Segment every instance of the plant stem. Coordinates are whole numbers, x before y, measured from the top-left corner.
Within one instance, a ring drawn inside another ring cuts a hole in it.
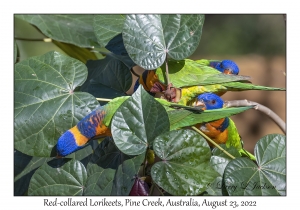
[[[275,113],[267,107],[264,106],[256,102],[249,101],[245,99],[246,100],[238,100],[226,101],[225,103],[225,107],[233,107],[250,106],[254,106],[253,109],[257,110],[264,113],[265,114],[271,118],[280,128],[285,134],[286,132],[286,125],[284,121]]]
[[[212,140],[206,135],[201,131],[195,127],[193,126],[192,125],[192,129],[199,133],[201,135],[207,140],[211,143],[216,147],[219,149],[231,158],[234,159],[236,158],[233,156],[225,150]]]
[[[168,57],[166,52],[166,57],[165,61],[166,65],[166,73],[165,71],[167,81],[167,85],[171,84],[170,83],[169,75],[168,66]]]
[[[28,38],[14,37],[14,39],[24,41],[39,41],[48,42],[52,42],[52,39],[50,38],[38,38],[34,39],[32,38]]]
[[[112,99],[100,98],[96,98],[96,100],[101,101],[108,101],[106,102],[112,101]]]

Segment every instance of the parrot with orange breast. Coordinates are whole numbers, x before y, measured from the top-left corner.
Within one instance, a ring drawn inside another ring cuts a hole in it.
[[[250,77],[237,75],[239,74],[239,68],[234,61],[228,60],[219,61],[202,59],[200,60],[195,60],[185,59],[180,61],[172,60],[168,61],[169,78],[172,84],[166,84],[165,71],[165,65],[155,70],[146,70],[135,83],[135,90],[140,84],[152,95],[156,97],[164,98],[169,101],[185,105],[189,105],[194,102],[193,100],[200,94],[208,92],[214,93],[220,96],[229,91],[260,90],[278,91],[285,90],[284,88],[279,88],[254,85],[249,81]]]
[[[236,127],[233,121],[228,117],[227,117],[209,122],[206,122],[195,125],[195,127],[202,131],[206,135],[216,143],[219,144],[226,144],[227,147],[232,146],[236,148],[240,153],[242,155],[248,156],[250,159],[255,160],[255,156],[243,149],[242,143]],[[203,107],[202,110],[207,110],[222,109],[224,104],[222,98],[217,95],[213,93],[204,93],[199,95],[198,95],[193,105],[195,106],[199,106]],[[208,142],[210,146],[214,146],[212,144]]]

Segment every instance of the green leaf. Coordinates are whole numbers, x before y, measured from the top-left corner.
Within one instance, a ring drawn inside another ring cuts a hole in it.
[[[63,158],[65,159],[57,159],[52,161],[48,163],[44,163],[34,174],[31,179],[28,192],[28,195],[33,196],[67,196],[82,195],[85,182],[87,178],[87,173],[82,163],[74,159],[70,160]]]
[[[127,15],[124,25],[123,32],[123,38],[125,47],[128,53],[134,62],[145,69],[155,69],[163,64],[166,58],[167,53],[172,59],[180,60],[189,56],[197,49],[202,33],[202,29],[204,21],[204,15],[187,15],[174,14],[170,15]]]
[[[21,151],[15,150],[14,153],[14,194],[15,196],[22,195],[28,190],[30,180],[35,171],[42,165],[47,162],[53,159],[54,158],[35,157],[29,156],[20,152]]]
[[[263,195],[286,195],[286,136],[279,134],[269,134],[258,141],[256,145],[254,150],[257,161],[257,165],[253,162],[246,158],[238,158],[230,162],[227,166],[224,173],[224,180],[226,185],[237,186],[235,190],[232,188],[227,189],[229,195],[248,195],[246,196],[252,195],[256,196]]]
[[[134,177],[138,172],[141,165],[145,157],[145,153],[138,156],[130,156],[123,153],[116,147],[114,143],[112,138],[106,138],[99,146],[95,151],[94,155],[91,161],[88,165],[88,176],[84,193],[84,195],[129,195],[131,189],[135,181]]]
[[[85,83],[81,86],[81,91],[87,92],[93,95],[94,97],[103,98],[107,96],[113,97],[124,96],[130,88],[132,84],[132,76],[127,66],[121,61],[111,56],[107,56],[103,59],[99,60],[88,60],[86,64],[88,71],[88,77]],[[110,93],[107,95],[107,91]]]
[[[212,121],[226,117],[230,117],[231,116],[245,111],[251,108],[252,108],[252,106],[249,106],[245,107],[238,107],[226,108],[211,110],[206,110],[200,113],[198,113],[191,111],[182,109],[172,110],[168,111],[168,114],[170,122],[170,126],[171,130],[173,130],[184,127],[189,126],[195,125],[199,123]]]
[[[96,164],[92,164],[94,165],[89,165],[88,170],[88,178],[84,192],[85,197],[86,196],[106,196],[111,194],[113,184],[113,180],[115,175],[115,170],[114,170],[110,168],[103,169],[105,168],[100,167]]]
[[[253,90],[257,90],[274,91],[283,91],[287,90],[285,88],[281,88],[271,87],[255,85],[250,83],[234,82],[228,82],[223,84],[228,90],[233,91]]]
[[[145,152],[148,146],[151,145],[155,137],[169,130],[170,126],[167,113],[161,104],[158,102],[140,86],[133,95],[122,104],[116,112],[112,120],[111,127],[112,135],[117,147],[124,153],[130,155],[138,155]]]
[[[204,195],[215,196],[221,196],[224,194],[222,193],[223,187],[222,182],[222,178],[223,177],[219,176],[215,178],[215,180],[207,185],[207,190],[205,191],[208,193]]]
[[[82,148],[81,149],[66,156],[64,157],[67,158],[72,158],[76,160],[78,160],[86,167],[88,163],[91,159],[95,150],[98,146],[98,141],[91,140],[93,141],[90,141]]]
[[[88,59],[89,60],[91,59],[96,61],[97,57],[94,52],[91,52],[91,50],[86,48],[79,47],[75,45],[67,43],[60,42],[55,40],[52,40],[53,45],[54,44],[62,50],[68,55],[71,57],[81,61],[81,62],[86,63]]]
[[[85,65],[79,61],[56,52],[50,52],[40,56],[32,57],[16,64],[14,74],[14,101],[15,105],[14,110],[14,144],[15,148],[25,154],[32,156],[47,157],[56,155],[54,148],[58,139],[62,133],[76,125],[76,123],[99,105],[97,101],[90,94],[79,92],[74,92],[75,88],[83,83],[87,76],[87,71]]]
[[[155,163],[151,169],[151,176],[154,181],[167,192],[173,195],[198,195],[205,191],[208,184],[212,182],[218,175],[210,165],[209,161],[211,156],[211,151],[205,139],[197,133],[191,130],[178,130],[168,132],[161,135],[156,138],[153,144],[153,148],[155,153],[162,161]]]
[[[232,159],[219,149],[218,148],[214,148],[213,152],[213,156],[211,157],[210,162],[213,168],[222,176],[227,165]],[[222,144],[220,146],[234,157],[241,157],[241,156],[237,149],[233,147],[231,147],[227,148],[226,145]]]
[[[73,44],[80,47],[87,48],[100,47],[98,43],[97,44],[97,39],[94,33],[93,23],[94,15],[80,14],[75,14],[77,15],[72,14],[64,15],[57,14],[43,15],[33,14],[35,15],[15,15],[17,17],[24,20],[38,27],[41,32],[47,36],[55,40],[62,42]]]
[[[125,21],[126,15],[116,14],[112,14],[106,15],[108,14],[104,15],[95,15],[93,23],[95,35],[96,35],[98,42],[100,46],[105,47],[112,38],[121,33],[122,33],[123,27]]]
[[[170,80],[175,87],[201,86],[207,85],[222,84],[227,82],[238,81],[247,81],[251,78],[247,76],[222,74],[217,70],[212,67],[201,64],[196,61],[188,59],[178,61],[174,60],[168,60],[169,76]],[[156,69],[156,73],[158,77],[161,82],[166,84],[165,72],[166,70],[164,65]],[[208,88],[214,88],[213,87],[206,87]]]

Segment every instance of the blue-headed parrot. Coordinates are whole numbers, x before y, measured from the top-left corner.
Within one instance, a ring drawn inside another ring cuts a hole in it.
[[[165,70],[163,66],[155,70],[146,70],[136,82],[135,89],[141,84],[149,93],[156,97],[168,99],[166,100],[184,105],[190,105],[196,97],[198,95],[207,92],[211,92],[220,96],[229,91],[258,90],[286,90],[282,88],[278,88],[254,85],[249,81],[250,77],[236,75],[239,73],[239,69],[236,63],[230,60],[217,61],[213,60],[207,60],[203,59],[194,61],[189,59],[179,60],[181,61],[170,60],[168,61],[169,71],[169,77],[172,84],[166,85]]]
[[[234,123],[229,117],[225,117],[214,121],[197,124],[196,123],[195,127],[200,130],[217,144],[226,144],[227,147],[232,146],[236,148],[240,153],[242,155],[249,156],[253,161],[256,158],[250,153],[243,149],[243,148],[240,136]],[[198,95],[193,105],[195,106],[199,106],[203,107],[202,110],[210,110],[219,109],[223,108],[224,103],[221,97],[213,93],[204,93],[199,95]],[[208,142],[211,147],[214,145]]]
[[[57,156],[62,157],[66,156],[80,149],[91,139],[96,136],[103,136],[103,137],[112,135],[110,130],[109,125],[114,113],[118,108],[129,96],[121,97],[116,98],[112,101],[103,106],[98,107],[82,119],[73,127],[62,134],[58,140],[56,147],[57,149]]]

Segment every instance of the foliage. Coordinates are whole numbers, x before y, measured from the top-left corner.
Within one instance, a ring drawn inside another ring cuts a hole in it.
[[[231,145],[222,145],[212,151],[205,139],[199,134],[187,127],[198,123],[211,121],[243,112],[253,107],[243,107],[204,111],[199,113],[191,110],[174,108],[171,103],[154,98],[141,87],[130,97],[124,97],[133,83],[130,70],[136,64],[148,70],[156,68],[163,79],[166,72],[165,63],[180,63],[194,52],[200,41],[205,15],[15,15],[34,25],[43,33],[62,45],[68,43],[68,50],[81,48],[84,52],[89,48],[108,49],[109,53],[102,52],[105,58],[98,60],[89,60],[90,52],[80,54],[80,59],[74,54],[65,55],[52,51],[17,63],[17,44],[14,45],[15,78],[14,91],[14,127],[15,195],[61,195],[65,196],[78,195],[151,195],[156,187],[161,194],[176,195],[286,195],[285,136],[273,134],[264,137],[256,144],[255,151],[256,163],[247,157],[241,157],[239,152]],[[112,130],[112,137],[90,141],[81,149],[63,158],[56,158],[56,143],[59,137],[99,105],[96,97],[120,100],[114,107],[116,113],[109,113],[105,123]],[[242,76],[230,77],[213,73],[207,78],[198,77],[194,68],[190,78],[171,75],[171,79],[183,85],[191,81],[194,85],[204,84],[214,84],[222,81],[231,82],[248,78]],[[222,150],[228,151],[235,159],[230,158]],[[180,74],[180,70],[173,69],[176,73]],[[84,65],[83,60],[88,60]]]

